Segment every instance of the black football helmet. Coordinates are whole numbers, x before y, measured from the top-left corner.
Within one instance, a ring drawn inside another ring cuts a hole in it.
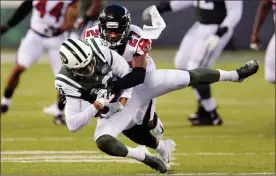
[[[110,5],[104,8],[99,17],[100,25],[99,23],[100,36],[109,47],[114,49],[118,46],[125,44],[127,42],[130,29],[131,21],[131,19],[129,11],[124,7],[123,6],[114,4],[115,5]]]

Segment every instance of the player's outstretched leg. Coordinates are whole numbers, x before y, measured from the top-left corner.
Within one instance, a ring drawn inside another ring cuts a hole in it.
[[[97,147],[102,151],[109,155],[113,156],[124,157],[132,158],[137,160],[147,165],[153,169],[163,173],[167,172],[167,168],[164,162],[158,158],[150,154],[145,147],[140,147],[134,148],[128,147],[123,144],[111,135],[101,135],[96,141]]]
[[[206,68],[200,68],[188,71],[190,75],[190,81],[189,86],[193,86],[199,84],[211,84],[216,82],[225,81],[237,82],[241,82],[248,77],[254,74],[258,71],[259,67],[259,63],[254,60],[248,61],[245,65],[234,71],[216,70],[214,70]]]
[[[8,110],[11,103],[11,99],[15,90],[17,87],[18,86],[21,74],[25,71],[25,68],[23,66],[16,64],[13,69],[9,76],[7,84],[4,92],[4,96],[2,97],[0,110],[0,114],[6,113]]]

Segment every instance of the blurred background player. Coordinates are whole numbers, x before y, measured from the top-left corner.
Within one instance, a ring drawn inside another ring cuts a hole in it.
[[[26,35],[20,44],[17,55],[16,62],[9,76],[8,80],[1,103],[1,114],[6,113],[9,109],[11,103],[11,99],[18,84],[21,76],[24,71],[30,67],[33,63],[37,61],[45,50],[47,51],[54,74],[56,75],[61,67],[61,62],[59,58],[59,50],[60,46],[65,39],[65,32],[72,28],[75,21],[79,15],[80,7],[79,0],[56,1],[39,0],[41,1],[24,1],[7,22],[5,25],[1,25],[0,32],[1,35],[5,33],[10,29],[18,24],[22,20],[32,11],[32,14],[30,23],[30,27]],[[55,115],[54,122],[57,124],[64,124],[65,122],[61,115],[64,107],[63,103],[58,103],[59,111]]]
[[[197,22],[192,26],[184,37],[176,54],[174,62],[176,69],[189,70],[197,68],[209,67],[213,65],[214,61],[218,58],[233,35],[233,30],[241,19],[243,3],[242,1],[218,1],[212,0],[208,1],[202,0],[196,1],[178,1],[162,2],[156,7],[161,14],[165,12],[176,12],[187,7],[194,6],[196,11],[197,18]],[[192,87],[198,101],[198,108],[197,112],[188,116],[189,119],[192,125],[222,125],[222,120],[220,116],[217,112],[217,106],[214,99],[211,94],[211,90],[210,85],[197,85]],[[149,20],[149,12],[151,6],[144,9],[142,16],[143,20]]]
[[[104,4],[104,2],[100,0],[81,0],[81,17],[79,17],[74,25],[74,29],[71,30],[69,34],[69,38],[80,38],[83,31],[94,26],[98,25],[99,23],[98,19],[99,15],[103,8]]]
[[[260,38],[259,36],[260,30],[271,8],[272,7],[274,11],[274,32],[276,28],[276,0],[261,0],[258,9],[255,19],[255,22],[253,28],[251,39],[251,43],[250,45],[251,49],[255,50],[259,50],[261,46],[260,45]],[[274,33],[266,49],[265,60],[265,80],[272,83],[276,83],[276,78],[275,80],[276,75],[275,70],[275,44],[276,40],[275,37],[275,33]]]
[[[75,21],[74,26],[68,33],[68,37],[71,38],[80,38],[83,31],[87,29],[88,28],[98,25],[99,23],[98,19],[99,15],[103,8],[104,4],[104,2],[100,0],[80,0],[81,6],[80,5],[81,9],[80,12],[81,16]],[[57,107],[57,103],[56,102],[51,105],[44,108],[43,107],[43,112],[47,114],[55,116],[60,111],[58,105]]]

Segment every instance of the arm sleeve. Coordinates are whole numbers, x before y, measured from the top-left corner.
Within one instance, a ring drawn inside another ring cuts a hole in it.
[[[238,23],[241,20],[243,8],[243,2],[240,0],[238,1],[225,1],[225,3],[227,11],[227,15],[223,22],[222,22],[220,26],[225,26],[229,28],[234,28]]]
[[[75,132],[82,128],[84,126],[88,124],[98,111],[95,107],[88,102],[81,99],[74,98],[70,97],[66,97],[66,101],[67,101],[65,108],[65,115],[66,123],[68,128],[71,132]]]
[[[8,21],[7,24],[11,27],[15,26],[16,25],[26,17],[32,9],[32,1],[29,1],[27,0],[23,2],[17,9],[12,16]]]
[[[193,5],[193,1],[189,0],[185,1],[170,1],[170,5],[172,12],[176,12],[189,7]]]
[[[125,76],[130,72],[130,68],[125,59],[116,52],[112,50],[110,50],[111,59],[110,63],[113,74],[121,78]],[[120,97],[131,98],[132,88],[133,87],[122,87],[120,88],[124,90],[123,91]]]

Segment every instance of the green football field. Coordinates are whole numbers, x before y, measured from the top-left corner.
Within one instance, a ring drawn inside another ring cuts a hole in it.
[[[223,127],[191,127],[187,120],[187,115],[196,110],[196,103],[193,92],[190,88],[173,92],[159,98],[157,102],[157,111],[165,126],[165,139],[170,138],[174,140],[177,145],[173,156],[171,169],[168,173],[174,175],[203,175],[207,174],[212,175],[236,174],[249,175],[275,175],[275,86],[266,82],[263,77],[263,52],[225,52],[214,67],[224,69],[235,69],[242,65],[248,60],[255,59],[260,61],[261,67],[257,74],[241,83],[231,83],[227,82],[217,83],[212,86],[213,94],[219,107],[219,111],[224,121]],[[10,111],[1,117],[1,175],[105,175],[129,175],[144,174],[148,175],[157,173],[144,165],[129,159],[111,157],[97,150],[93,137],[96,119],[92,120],[91,124],[76,133],[71,133],[64,127],[54,125],[51,116],[43,114],[42,108],[51,104],[55,101],[55,89],[50,65],[43,61],[36,64],[27,72],[23,76],[19,87],[15,93]],[[152,56],[155,60],[159,68],[173,68],[173,58],[175,50],[160,49],[152,51]],[[11,59],[17,53],[9,51],[1,53],[1,96],[6,82],[9,71],[12,67]],[[137,146],[121,134],[118,138],[131,147]]]

